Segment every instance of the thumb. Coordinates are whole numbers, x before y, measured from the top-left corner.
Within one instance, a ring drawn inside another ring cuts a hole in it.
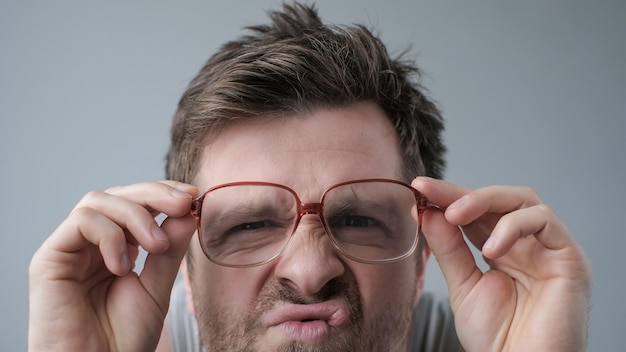
[[[172,288],[179,269],[180,264],[187,250],[191,238],[196,227],[196,220],[190,215],[179,218],[168,218],[160,225],[168,236],[170,243],[168,250],[162,253],[156,254],[148,254],[142,271],[139,278],[142,284],[146,290],[158,304],[164,315],[167,313]]]
[[[459,294],[468,293],[480,279],[482,277],[482,273],[478,267],[461,231],[458,226],[448,223],[445,218],[442,210],[434,207],[429,207],[423,215],[422,230],[424,236],[441,269],[447,284],[450,296],[453,301],[457,298]]]

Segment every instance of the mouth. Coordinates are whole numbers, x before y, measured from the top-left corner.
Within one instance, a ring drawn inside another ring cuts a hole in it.
[[[275,338],[282,340],[295,340],[310,344],[314,344],[328,338],[337,333],[341,326],[345,325],[349,317],[349,312],[345,302],[336,299],[314,304],[282,304],[278,305],[266,315],[264,320],[265,325]]]

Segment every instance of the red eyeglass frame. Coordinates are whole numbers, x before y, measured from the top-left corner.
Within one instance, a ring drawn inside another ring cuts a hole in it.
[[[296,192],[288,186],[276,183],[260,181],[245,181],[231,182],[213,186],[194,199],[193,199],[190,212],[192,216],[196,219],[199,242],[203,252],[208,259],[216,264],[229,267],[240,268],[245,268],[259,266],[269,263],[278,257],[289,244],[297,228],[302,217],[309,214],[317,214],[324,228],[326,234],[330,239],[335,249],[344,256],[357,262],[369,264],[382,264],[395,262],[404,259],[413,254],[420,243],[422,218],[424,211],[432,205],[424,195],[411,186],[401,181],[391,179],[377,178],[368,178],[342,182],[329,187],[323,192],[319,202],[303,203]],[[201,238],[201,215],[203,202],[206,195],[210,192],[222,188],[241,185],[262,186],[271,186],[283,189],[291,193],[295,198],[297,205],[297,218],[293,226],[292,232],[280,251],[271,257],[258,263],[237,265],[223,263],[212,258],[206,251]],[[409,250],[405,253],[399,256],[393,258],[381,260],[366,260],[355,257],[345,252],[330,233],[330,231],[323,213],[323,204],[327,193],[334,189],[345,185],[371,182],[378,182],[398,184],[405,187],[413,193],[415,197],[417,210],[417,231],[414,242]]]

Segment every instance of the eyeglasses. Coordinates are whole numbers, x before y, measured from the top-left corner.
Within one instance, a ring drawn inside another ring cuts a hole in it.
[[[344,256],[361,263],[386,263],[401,260],[411,255],[417,247],[422,214],[429,204],[424,196],[412,187],[399,181],[384,179],[363,179],[336,184],[324,192],[319,203],[302,203],[295,191],[284,185],[265,182],[238,182],[219,185],[211,188],[193,201],[191,213],[197,220],[200,245],[207,258],[216,264],[232,267],[250,267],[268,263],[280,255],[290,242],[302,217],[308,214],[317,214],[334,247]]]

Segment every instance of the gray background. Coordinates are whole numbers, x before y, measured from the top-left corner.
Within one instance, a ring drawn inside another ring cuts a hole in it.
[[[562,217],[587,250],[593,262],[594,282],[590,336],[590,351],[619,351],[626,321],[624,206],[624,161],[626,122],[626,1],[549,1],[502,2],[342,1],[326,0],[318,2],[321,14],[329,23],[363,22],[377,28],[391,51],[397,52],[410,45],[426,75],[424,82],[445,113],[449,125],[445,136],[450,148],[447,179],[473,188],[494,184],[523,184],[533,186]],[[278,1],[193,1],[182,3],[154,1],[20,1],[0,3],[0,143],[2,198],[0,211],[2,247],[0,258],[1,295],[0,308],[1,351],[26,350],[27,312],[27,268],[32,253],[88,190],[161,178],[170,120],[184,86],[218,45],[242,33],[239,27],[265,20],[264,9],[275,7]],[[433,290],[446,290],[435,262],[430,263],[427,286]]]

